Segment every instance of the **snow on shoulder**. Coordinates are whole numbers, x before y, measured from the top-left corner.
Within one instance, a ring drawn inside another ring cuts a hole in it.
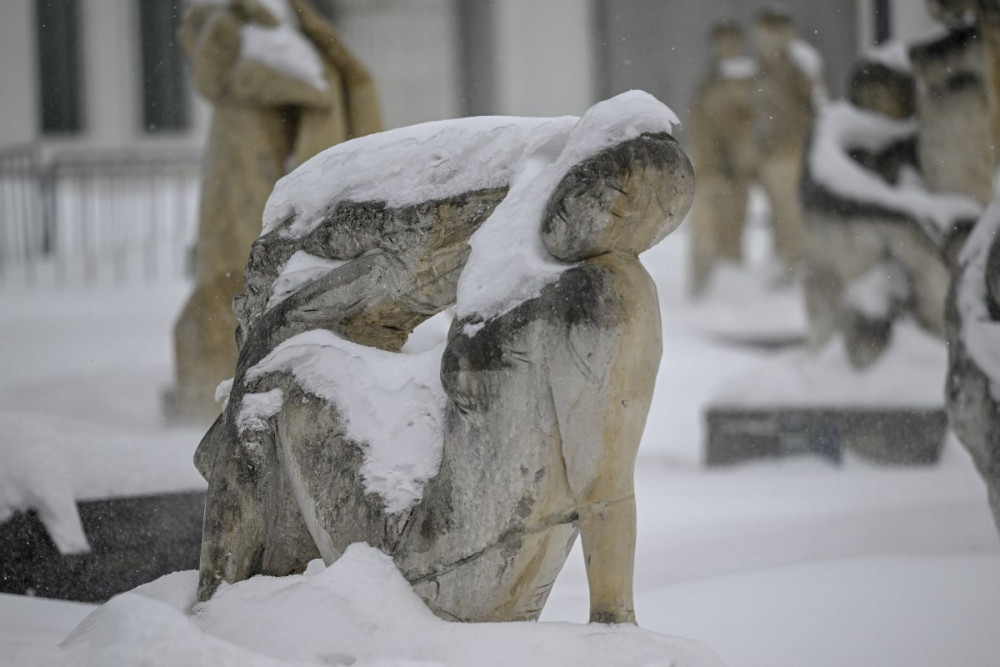
[[[85,619],[64,642],[56,664],[142,664],[154,667],[181,664],[193,667],[240,665],[251,667],[316,664],[392,667],[420,664],[425,667],[587,667],[622,666],[723,667],[719,658],[697,642],[664,636],[634,627],[535,622],[495,623],[450,623],[435,617],[410,588],[389,557],[366,545],[354,544],[329,568],[315,560],[304,574],[276,578],[260,576],[232,585],[224,585],[211,600],[192,608],[197,588],[197,572],[178,572],[112,599]]]
[[[631,91],[594,105],[576,122],[559,152],[552,143],[527,155],[511,183],[509,194],[471,238],[472,251],[458,283],[457,314],[459,318],[473,317],[475,321],[482,322],[501,315],[527,300],[538,296],[544,287],[570,266],[553,258],[543,246],[539,231],[545,206],[564,176],[575,166],[605,149],[647,133],[670,133],[679,122],[671,109],[643,91]],[[470,334],[476,330],[473,324],[465,330]]]

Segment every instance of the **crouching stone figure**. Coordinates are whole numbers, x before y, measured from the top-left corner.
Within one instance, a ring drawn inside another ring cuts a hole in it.
[[[227,407],[199,448],[197,463],[210,482],[200,573],[200,596],[207,599],[221,582],[300,571],[315,556],[333,563],[352,542],[364,541],[388,553],[431,609],[443,618],[465,621],[536,620],[579,531],[582,537],[591,594],[592,622],[633,622],[632,575],[635,538],[634,460],[652,396],[661,350],[659,309],[655,286],[636,256],[675,229],[690,207],[694,184],[691,163],[669,133],[675,120],[670,110],[644,93],[632,92],[598,104],[579,119],[470,119],[406,128],[333,147],[278,185],[265,213],[265,233],[254,247],[241,306],[242,348]],[[425,353],[396,352],[417,323],[453,304],[457,313],[445,343]],[[337,192],[326,197],[297,189],[297,180]]]

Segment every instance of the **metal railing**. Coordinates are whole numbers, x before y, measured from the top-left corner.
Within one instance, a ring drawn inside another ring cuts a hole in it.
[[[193,153],[118,151],[57,154],[44,161],[35,147],[0,150],[0,284],[17,282],[62,284],[148,281],[184,275],[196,228],[201,158]]]

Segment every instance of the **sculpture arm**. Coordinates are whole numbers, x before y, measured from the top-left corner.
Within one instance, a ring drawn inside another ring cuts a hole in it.
[[[660,327],[655,288],[635,256],[608,253],[585,263],[599,268],[605,282],[596,299],[585,293],[573,296],[583,302],[598,304],[593,312],[574,317],[566,340],[552,356],[551,383],[569,485],[576,505],[590,591],[590,621],[609,623],[635,623],[632,589],[636,515],[633,480],[635,459],[649,408],[660,355]]]
[[[302,31],[316,47],[322,56],[339,74],[343,83],[348,119],[349,139],[381,131],[382,125],[377,94],[373,80],[367,69],[346,47],[333,29],[308,3],[301,0],[291,0],[292,5],[298,15]]]
[[[244,24],[230,8],[203,5],[195,5],[186,14],[179,33],[180,42],[190,61],[196,89],[214,103],[227,102],[247,103],[266,107],[297,106],[322,109],[330,106],[329,93],[318,89],[300,79],[272,68],[261,62],[242,57],[242,29]]]

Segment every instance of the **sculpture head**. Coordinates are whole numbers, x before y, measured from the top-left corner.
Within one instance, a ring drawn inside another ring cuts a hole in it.
[[[719,61],[729,58],[742,56],[744,49],[744,36],[743,29],[737,21],[719,21],[713,25],[710,32],[710,44],[712,56],[715,61]]]
[[[794,22],[790,15],[778,8],[768,8],[759,12],[755,20],[754,43],[758,58],[764,63],[780,60],[784,58],[788,47],[795,38],[796,30]]]
[[[659,242],[680,224],[692,203],[694,188],[693,167],[677,141],[667,134],[645,134],[602,152],[579,164],[568,172],[552,194],[543,213],[541,237],[546,248],[555,258],[568,262],[574,262],[610,252],[641,253]]]

